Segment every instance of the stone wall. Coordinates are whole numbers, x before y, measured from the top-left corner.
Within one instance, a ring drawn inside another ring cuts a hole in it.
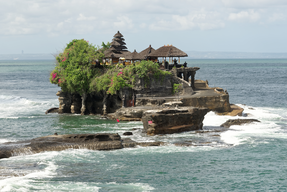
[[[162,77],[157,78],[150,74],[148,79],[146,79],[146,80],[142,78],[140,79],[136,79],[135,86],[134,84],[134,89],[137,94],[142,97],[162,97],[169,96],[172,94],[173,88],[173,83],[175,82],[174,77],[175,76],[170,75],[166,75],[166,76],[162,78]]]

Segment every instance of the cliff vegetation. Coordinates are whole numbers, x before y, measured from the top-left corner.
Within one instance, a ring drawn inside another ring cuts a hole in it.
[[[104,95],[112,95],[117,94],[119,90],[125,87],[132,88],[134,87],[136,79],[139,78],[144,79],[146,87],[150,83],[149,80],[150,75],[152,75],[159,80],[163,80],[166,75],[171,75],[170,72],[159,70],[159,64],[151,61],[143,61],[135,63],[131,65],[124,66],[120,64],[114,65],[100,65],[100,61],[102,61],[105,56],[103,52],[110,47],[109,43],[105,44],[103,43],[101,48],[93,45],[83,39],[79,40],[72,40],[60,54],[56,58],[57,62],[55,68],[50,75],[50,82],[61,87],[62,91],[70,93],[76,93],[80,95],[82,99],[81,113],[84,114],[86,109],[85,102],[88,93],[95,92]]]

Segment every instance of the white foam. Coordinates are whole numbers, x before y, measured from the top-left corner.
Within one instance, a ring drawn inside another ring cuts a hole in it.
[[[44,170],[31,173],[21,177],[13,177],[1,180],[0,181],[0,191],[16,191],[14,190],[21,191],[29,191],[29,188],[31,188],[32,184],[30,184],[35,178],[39,179],[40,178],[45,178],[54,176],[56,173],[57,166],[52,162],[47,162],[49,163],[39,163],[39,165],[44,164],[48,165],[47,166]]]
[[[7,118],[16,119],[20,117],[26,117],[31,115],[32,114],[44,114],[45,111],[50,108],[55,107],[59,104],[57,100],[43,101],[32,100],[25,98],[16,96],[12,96],[0,95],[0,106],[1,104],[0,113],[0,118]]]
[[[0,139],[0,143],[12,142],[12,140],[2,139]]]
[[[272,137],[277,138],[287,138],[286,134],[282,134],[281,127],[274,122],[279,119],[287,119],[276,112],[273,108],[258,108],[237,104],[244,109],[244,113],[248,116],[247,117],[235,116],[237,117],[223,116],[219,116],[211,112],[207,114],[204,121],[204,125],[214,126],[219,126],[227,120],[230,119],[250,119],[250,118],[258,120],[262,122],[254,122],[250,124],[240,125],[241,126],[235,125],[231,126],[226,132],[221,133],[221,139],[226,143],[236,145],[242,144],[246,142],[253,142],[253,138],[257,137],[268,138]]]

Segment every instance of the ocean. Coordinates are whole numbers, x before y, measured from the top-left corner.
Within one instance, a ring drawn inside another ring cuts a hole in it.
[[[47,109],[58,106],[58,99],[55,94],[61,88],[49,83],[49,75],[55,65],[54,60],[32,61],[0,61],[0,145],[6,142],[20,141],[53,134],[94,133],[118,133],[123,137],[128,137],[137,141],[162,141],[166,143],[164,146],[127,148],[113,151],[96,151],[84,149],[69,149],[64,151],[46,152],[35,154],[16,154],[12,158],[0,159],[0,191],[98,191],[102,192],[119,191],[130,192],[141,191],[287,191],[287,185],[287,59],[187,59],[188,67],[200,67],[196,74],[195,79],[208,80],[210,87],[220,87],[227,90],[230,96],[230,103],[236,104],[244,108],[244,117],[217,116],[214,112],[210,112],[205,116],[203,129],[211,132],[206,133],[186,132],[178,134],[152,136],[146,136],[140,133],[143,126],[141,122],[120,122],[103,119],[99,115],[93,116],[87,116],[64,114],[44,114]],[[220,125],[229,119],[246,118],[257,119],[261,122],[237,126],[231,126],[228,130],[221,132],[212,132],[221,129]],[[132,136],[123,136],[123,132],[135,129]]]

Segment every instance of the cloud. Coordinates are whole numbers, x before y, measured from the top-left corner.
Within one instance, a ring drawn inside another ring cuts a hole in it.
[[[87,34],[94,33],[98,31],[108,31],[127,30],[131,31],[148,30],[154,31],[193,30],[210,30],[223,28],[233,22],[251,22],[256,23],[263,22],[268,23],[284,21],[287,15],[286,10],[287,3],[286,0],[179,0],[175,1],[169,0],[156,0],[152,1],[144,0],[96,0],[68,0],[55,1],[43,0],[18,0],[8,1],[0,0],[0,35],[29,35],[42,34],[50,36],[55,36],[63,34]]]
[[[230,13],[228,18],[229,20],[244,21],[256,22],[257,21],[260,19],[260,15],[259,13],[254,11],[255,10],[250,10],[246,11],[242,11],[237,13]]]
[[[282,21],[286,19],[286,15],[285,15],[282,13],[275,13],[271,15],[268,19],[269,23],[270,22]]]
[[[118,28],[118,30],[125,29],[132,29],[133,27],[133,23],[132,19],[128,18],[130,17],[124,16],[118,16],[117,19],[118,20],[113,23],[114,27]]]
[[[286,0],[221,0],[224,6],[231,8],[245,9],[258,8],[269,8],[272,6],[280,6],[285,5],[286,7],[287,3]]]
[[[201,11],[203,12],[199,12],[191,13],[187,15],[171,15],[169,19],[165,19],[161,18],[156,22],[150,25],[150,29],[153,30],[188,30],[193,29],[208,30],[213,29],[220,28],[224,27],[224,22],[219,19],[219,15],[217,13],[209,12]]]
[[[80,13],[78,19],[77,17],[77,21],[91,21],[96,20],[96,17],[92,16],[91,17],[87,17]]]

